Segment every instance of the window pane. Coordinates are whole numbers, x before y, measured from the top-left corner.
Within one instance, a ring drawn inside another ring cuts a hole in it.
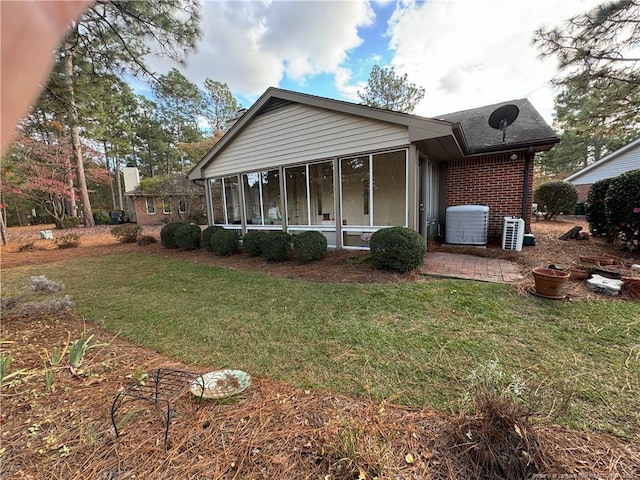
[[[308,225],[307,199],[306,166],[299,166],[285,169],[287,200],[287,215],[289,225]]]
[[[261,210],[260,189],[260,173],[256,172],[256,173],[243,174],[242,177],[244,191],[245,205],[245,212],[247,220],[247,224],[256,224],[261,225],[262,223],[263,214]]]
[[[213,207],[213,224],[225,224],[224,203],[222,187],[222,179],[211,179],[211,191]]]
[[[184,199],[179,199],[178,204],[178,209],[179,213],[186,213],[187,209],[186,204],[186,200]]]
[[[240,191],[237,176],[224,178],[224,191],[226,203],[227,223],[230,224],[241,224],[241,212]]]
[[[335,225],[334,199],[333,178],[333,162],[323,162],[325,163],[313,164],[309,166],[311,206],[311,224],[316,225]]]
[[[369,220],[368,191],[369,185],[369,157],[365,156],[351,159],[343,159],[341,162],[342,206],[342,221],[344,225],[358,225],[369,226]]]
[[[155,209],[154,198],[152,197],[147,197],[146,199],[146,203],[147,213],[150,214],[155,214]]]
[[[378,226],[405,226],[406,198],[406,151],[400,151],[373,155],[373,225]]]
[[[280,209],[281,199],[279,173],[279,170],[269,170],[261,173],[262,191],[263,210],[266,214],[265,223],[272,224],[281,224],[281,214]]]
[[[171,213],[171,207],[170,200],[168,197],[164,197],[163,200],[163,213],[167,214]]]

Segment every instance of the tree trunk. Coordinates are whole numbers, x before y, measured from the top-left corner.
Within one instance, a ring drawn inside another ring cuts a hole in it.
[[[65,81],[67,92],[69,96],[68,100],[70,105],[69,119],[70,123],[72,151],[75,163],[78,189],[79,189],[85,226],[90,227],[95,225],[87,187],[83,161],[82,147],[80,140],[79,123],[78,114],[75,97],[75,89],[73,79],[73,66],[75,42],[75,36],[70,36],[65,45]]]
[[[1,215],[0,213],[0,235],[3,246],[7,244],[7,241],[5,231],[5,224],[2,213]]]
[[[103,139],[103,144],[105,155],[105,162],[106,168],[109,173],[109,176],[111,180],[110,183],[110,188],[112,200],[112,207],[114,211],[116,208],[116,201],[114,187],[114,182],[112,177],[111,176],[111,172],[108,154],[107,146],[107,142]]]
[[[118,200],[119,210],[123,210],[123,195],[121,182],[120,175],[120,162],[118,157],[117,150],[114,154],[114,166],[116,185],[117,196]]]

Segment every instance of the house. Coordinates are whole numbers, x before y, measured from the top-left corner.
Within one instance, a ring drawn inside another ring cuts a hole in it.
[[[430,118],[396,112],[274,88],[270,88],[233,125],[222,138],[189,173],[190,180],[204,180],[209,224],[237,230],[241,234],[251,230],[285,230],[293,234],[308,230],[321,231],[331,247],[365,249],[372,233],[385,226],[405,226],[416,230],[426,238],[444,232],[447,206],[477,204],[489,207],[488,234],[499,237],[504,216],[519,216],[530,222],[534,154],[549,149],[560,140],[527,99],[523,99]],[[517,119],[500,130],[491,127],[487,121],[494,111],[507,105],[517,113]]]
[[[588,194],[592,185],[599,180],[617,177],[622,174],[633,170],[640,169],[640,137],[625,146],[617,150],[588,166],[565,178],[565,181],[569,182],[575,185],[579,193],[578,201],[583,202],[587,200]]]
[[[186,180],[183,175],[177,175],[161,178],[161,182],[157,183],[151,191],[145,191],[140,188],[140,177],[137,167],[126,166],[123,170],[126,204],[129,220],[141,226],[150,225],[160,225],[166,223],[180,221],[197,221],[199,216],[204,217],[204,199],[202,187]]]

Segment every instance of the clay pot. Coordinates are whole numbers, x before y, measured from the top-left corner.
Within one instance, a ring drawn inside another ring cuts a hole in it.
[[[561,297],[561,293],[564,286],[571,274],[565,271],[546,268],[535,268],[532,272],[534,277],[536,294],[537,293],[541,296],[553,298],[557,298]]]
[[[587,279],[590,275],[588,271],[584,269],[573,268],[568,270],[570,274],[570,278],[573,280],[583,280]]]

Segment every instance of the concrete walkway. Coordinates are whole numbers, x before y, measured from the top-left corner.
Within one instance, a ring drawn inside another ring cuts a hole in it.
[[[420,269],[421,274],[491,282],[508,283],[524,278],[518,264],[513,262],[501,259],[480,257],[471,255],[435,252],[426,252],[424,264]]]

